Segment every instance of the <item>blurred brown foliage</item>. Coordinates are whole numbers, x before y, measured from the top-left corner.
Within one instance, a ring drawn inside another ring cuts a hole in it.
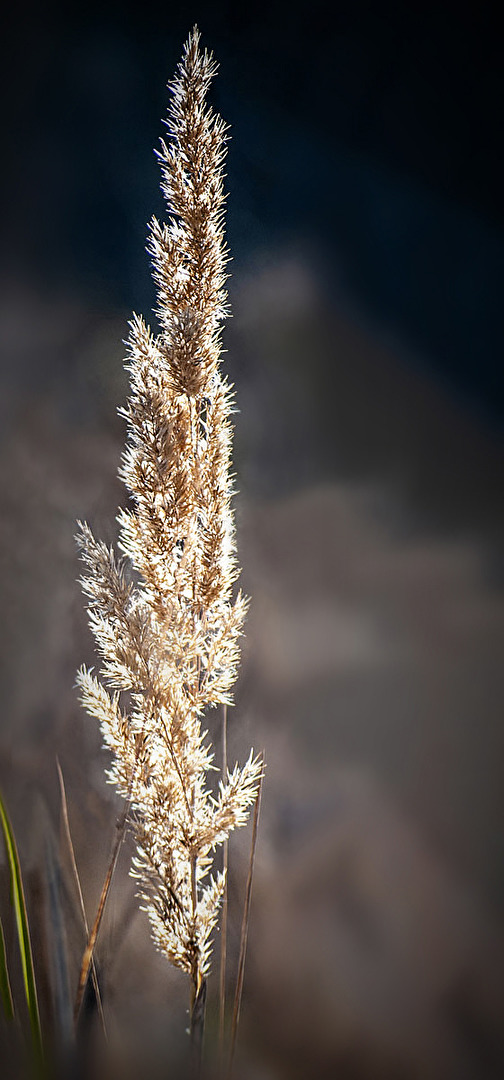
[[[502,648],[504,614],[496,551],[504,530],[496,478],[503,459],[497,440],[373,337],[342,311],[326,313],[308,268],[280,256],[254,265],[234,289],[235,318],[227,334],[242,413],[237,417],[238,537],[243,587],[252,597],[230,754],[264,744],[268,765],[256,870],[240,1048],[241,1077],[326,1078],[488,1080],[504,1069],[503,1008],[502,750]],[[77,705],[73,683],[79,662],[94,658],[76,578],[79,571],[73,536],[76,517],[87,518],[107,540],[115,537],[114,510],[124,496],[116,477],[124,430],[114,411],[126,394],[120,354],[126,324],[118,314],[95,314],[75,300],[35,297],[29,290],[9,295],[0,319],[6,361],[0,476],[1,506],[0,558],[2,687],[1,781],[16,829],[27,881],[45,1019],[55,1019],[42,943],[47,937],[46,836],[51,830],[60,849],[70,975],[76,981],[83,936],[60,830],[56,754],[65,774],[74,842],[89,917],[93,916],[120,805],[105,784],[99,734]],[[149,1043],[153,1063],[184,1058],[185,990],[150,945],[145,916],[137,911],[125,845],[97,952],[105,1012],[127,1076]],[[231,961],[235,963],[248,837],[231,845]],[[216,986],[210,989],[209,1030],[216,1024]]]

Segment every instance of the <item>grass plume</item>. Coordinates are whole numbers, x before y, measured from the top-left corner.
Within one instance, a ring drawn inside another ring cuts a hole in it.
[[[128,343],[129,399],[123,413],[129,430],[120,474],[131,496],[131,507],[119,513],[121,557],[96,538],[87,524],[81,524],[79,538],[86,569],[83,586],[88,602],[90,623],[102,661],[99,677],[83,667],[77,678],[84,707],[99,720],[112,759],[108,777],[127,801],[137,846],[133,869],[155,942],[165,957],[192,978],[193,1028],[201,1011],[210,964],[212,936],[225,884],[224,873],[212,871],[215,848],[225,843],[232,829],[245,823],[257,793],[263,764],[252,752],[245,764],[224,772],[216,795],[209,790],[209,770],[213,769],[213,752],[202,722],[208,708],[230,703],[239,657],[238,643],[248,603],[234,588],[238,573],[232,508],[231,445],[232,391],[220,369],[222,321],[227,314],[223,175],[227,127],[205,100],[217,65],[200,47],[197,28],[190,34],[171,89],[167,140],[160,140],[161,187],[168,204],[167,224],[151,220],[149,246],[157,292],[158,333],[152,332],[141,316],[133,315]]]

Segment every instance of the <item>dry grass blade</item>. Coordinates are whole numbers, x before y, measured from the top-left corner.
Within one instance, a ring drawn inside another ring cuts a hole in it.
[[[223,871],[225,879],[222,903],[221,926],[220,973],[219,1000],[219,1053],[222,1066],[224,1057],[225,1016],[226,996],[227,935],[228,897],[227,875],[228,871],[228,840],[224,841],[223,848]],[[222,775],[227,776],[227,704],[223,705],[222,736]]]
[[[263,776],[261,773],[254,807],[254,811],[249,865],[241,932],[240,949],[234,1003],[231,1034],[231,1044],[228,1071],[227,1075],[229,1080],[232,1073],[240,1014],[244,977],[250,910],[253,874],[256,847]],[[264,762],[264,753],[261,758]]]
[[[87,940],[89,940],[89,927],[86,914],[81,885],[75,855],[71,834],[68,812],[65,784],[60,764],[58,758],[56,760],[61,796],[62,819],[69,852],[72,869],[78,896]],[[105,1038],[107,1038],[106,1027],[94,957],[91,957],[91,973],[98,1011]]]
[[[84,994],[93,958],[94,951],[110,887],[117,862],[121,845],[124,837],[129,809],[129,804],[124,811],[118,823],[116,836],[107,873],[104,881],[96,915],[83,956],[81,966],[74,1008],[74,1023],[77,1024]]]

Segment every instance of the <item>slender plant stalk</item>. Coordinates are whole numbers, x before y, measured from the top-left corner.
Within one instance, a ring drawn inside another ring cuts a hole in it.
[[[61,795],[62,818],[73,874],[78,896],[87,942],[89,939],[89,927],[83,897],[71,834],[65,785],[60,763],[57,757],[56,761]],[[105,1038],[107,1041],[107,1033],[94,956],[92,954],[91,963],[91,974],[99,1016]]]
[[[116,827],[116,833],[108,868],[103,885],[93,926],[88,934],[88,938],[82,959],[74,1007],[74,1022],[77,1026],[83,998],[91,966],[93,962],[93,956],[109,892],[122,843],[123,843],[130,805],[127,805]]]
[[[256,848],[262,785],[262,775],[261,775],[255,800],[250,855],[241,931],[240,948],[234,1002],[231,1032],[231,1040],[228,1073],[228,1080],[232,1075],[241,1007],[248,934],[253,874]]]
[[[228,884],[227,880],[228,870],[229,843],[227,839],[223,842],[222,862],[225,881],[222,903],[221,926],[220,967],[219,990],[219,1055],[222,1066],[224,1058],[226,987],[227,945],[228,892]],[[227,775],[227,705],[224,703],[222,717],[222,774]]]
[[[202,979],[199,987],[195,993],[193,985],[193,994],[191,1003],[190,1020],[191,1075],[191,1080],[198,1080],[201,1075],[204,1027],[207,985],[206,979]]]

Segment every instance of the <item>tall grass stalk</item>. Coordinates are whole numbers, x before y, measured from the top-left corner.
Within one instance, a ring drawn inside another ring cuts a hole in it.
[[[223,841],[222,860],[222,869],[225,880],[222,904],[220,953],[219,992],[219,1055],[222,1068],[224,1060],[225,1032],[226,990],[227,944],[228,896],[227,876],[228,872],[229,844],[227,839]],[[224,704],[222,714],[222,760],[221,764],[223,775],[227,773],[227,705]]]
[[[263,764],[252,752],[244,765],[224,770],[216,793],[208,785],[215,758],[202,720],[209,708],[230,703],[239,658],[238,643],[248,603],[240,593],[233,595],[237,569],[230,466],[232,392],[221,370],[221,323],[228,313],[225,286],[228,256],[224,238],[224,162],[228,128],[207,103],[207,93],[217,65],[201,48],[196,27],[188,38],[171,90],[167,141],[161,140],[159,158],[168,213],[166,224],[151,220],[149,246],[157,292],[158,333],[151,331],[141,316],[133,315],[128,342],[129,400],[122,413],[128,424],[128,439],[120,471],[133,505],[119,514],[121,557],[94,537],[87,523],[80,526],[79,540],[87,570],[82,584],[88,598],[90,622],[102,660],[99,678],[83,667],[77,676],[83,704],[99,721],[112,758],[108,777],[127,801],[137,847],[133,870],[155,943],[170,962],[187,973],[191,981],[191,1037],[194,1057],[200,1056],[206,981],[210,968],[212,938],[225,886],[225,872],[213,869],[216,848],[227,841],[230,830],[245,823],[258,789]]]
[[[228,1072],[228,1080],[232,1077],[242,999],[249,926],[253,876],[259,819],[262,784],[262,775],[258,785],[255,799],[249,864],[242,921],[238,964],[230,1040],[230,1048]]]

